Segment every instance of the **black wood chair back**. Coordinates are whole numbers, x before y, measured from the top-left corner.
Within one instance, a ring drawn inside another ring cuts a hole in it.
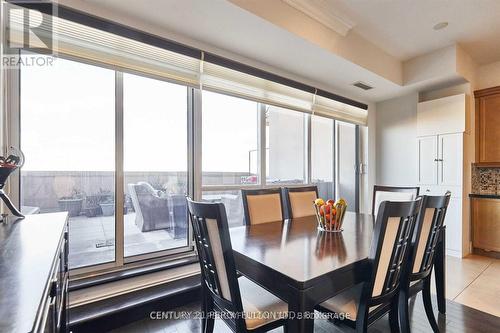
[[[412,249],[410,258],[408,264],[409,277],[411,281],[418,280],[426,277],[430,274],[434,260],[434,256],[441,231],[443,227],[445,218],[451,195],[449,191],[443,196],[422,196],[422,206],[416,226],[414,236],[412,240]]]
[[[290,219],[300,217],[309,216],[307,212],[307,207],[312,211],[310,215],[311,216],[314,216],[314,210],[312,210],[313,205],[313,201],[318,198],[318,190],[317,186],[306,186],[302,187],[282,187],[284,203],[285,211],[285,218]],[[304,194],[309,193],[314,194],[307,197],[308,198],[303,198],[304,202],[299,203],[294,210],[293,203],[290,197],[296,194]],[[295,217],[293,213],[295,209],[296,212]],[[314,199],[311,198],[314,197]]]
[[[444,228],[444,221],[452,193],[448,192],[443,196],[422,196],[422,206],[416,226],[412,243],[409,260],[402,277],[399,299],[398,309],[401,326],[401,332],[410,332],[408,302],[409,298],[421,291],[425,312],[433,332],[440,332],[439,327],[434,315],[431,298],[431,274],[434,262],[435,253],[440,239],[444,236],[443,232]]]
[[[397,295],[399,290],[401,275],[407,263],[414,230],[422,202],[421,197],[414,201],[396,202],[385,201],[381,203],[376,222],[374,232],[370,253],[368,258],[371,270],[370,278],[365,283],[362,292],[360,304],[358,311],[358,319],[365,320],[374,321],[387,312],[387,306],[393,303],[397,302]],[[374,315],[368,318],[369,309],[380,304],[380,316],[377,315],[377,310],[374,311]]]
[[[281,188],[272,188],[268,189],[241,189],[245,223],[247,225],[264,223],[269,222],[282,221],[284,218],[283,201]]]
[[[187,200],[190,218],[193,226],[194,236],[200,264],[202,281],[202,288],[205,298],[208,297],[204,302],[212,302],[213,307],[218,311],[225,313],[243,313],[243,309],[235,264],[231,244],[229,231],[225,209],[223,203],[213,203],[195,202],[188,198]],[[246,330],[244,319],[236,317],[223,319],[233,331],[242,332]]]
[[[409,192],[414,194],[414,200],[419,194],[419,187],[404,187],[390,186],[374,185],[373,193],[372,206],[372,215],[375,215],[376,201],[376,196],[377,192]]]

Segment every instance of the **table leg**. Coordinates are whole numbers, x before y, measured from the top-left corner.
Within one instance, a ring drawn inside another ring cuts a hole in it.
[[[446,268],[446,261],[445,263],[446,251],[445,238],[446,227],[443,227],[442,231],[440,234],[440,241],[436,249],[434,264],[435,275],[436,289],[438,308],[439,312],[445,315],[446,311],[445,289],[446,287],[446,276],[445,272]]]
[[[314,305],[308,298],[306,294],[302,291],[296,290],[288,304],[289,307],[290,317],[287,323],[287,333],[314,333]]]

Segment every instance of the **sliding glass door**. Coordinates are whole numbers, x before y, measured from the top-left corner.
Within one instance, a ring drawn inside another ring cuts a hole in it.
[[[188,175],[188,154],[187,95],[188,89],[184,86],[174,84],[150,78],[124,73],[123,78],[123,100],[124,184],[125,194],[124,217],[124,256],[129,257],[187,246],[188,227],[186,202]]]
[[[27,158],[21,173],[20,201],[23,212],[27,214],[68,211],[70,216],[70,269],[112,263],[127,262],[190,249],[189,230],[185,197],[188,193],[188,87],[142,76],[124,73],[80,62],[58,58],[51,67],[22,67],[20,73],[20,137],[21,147]],[[115,193],[117,177],[120,173],[123,180],[122,193]]]
[[[337,150],[336,159],[337,163],[336,167],[337,173],[337,188],[336,190],[337,198],[344,197],[348,203],[352,203],[348,207],[349,211],[358,211],[358,179],[359,175],[357,170],[358,158],[358,139],[357,126],[346,122],[336,121],[336,134]]]
[[[332,119],[315,116],[311,116],[311,182],[318,187],[319,196],[323,198],[334,198],[334,180],[335,132],[334,127],[336,122]]]
[[[222,202],[225,206],[230,226],[243,225],[243,208],[240,189],[249,186],[255,186],[260,183],[259,172],[260,167],[259,130],[259,103],[212,92],[204,91],[202,97],[202,199],[211,202]]]
[[[69,264],[71,268],[107,263],[115,261],[115,220],[114,216],[115,182],[115,71],[63,59],[57,59],[51,67],[21,67],[20,116],[20,137],[21,147],[26,157],[26,162],[21,171],[21,209],[24,214],[69,211],[71,232]]]
[[[243,224],[241,188],[262,188],[316,184],[323,198],[345,197],[352,211],[357,208],[357,127],[347,123],[218,93],[200,90],[149,76],[96,66],[92,64],[59,58],[49,67],[22,67],[20,73],[20,142],[27,159],[21,174],[20,200],[23,212],[27,214],[63,211],[70,212],[70,267],[81,273],[104,268],[121,267],[131,262],[173,255],[192,250],[185,196],[189,195],[199,200],[224,203],[231,227]]]

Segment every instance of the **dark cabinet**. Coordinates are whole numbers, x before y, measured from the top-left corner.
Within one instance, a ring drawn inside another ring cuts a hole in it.
[[[68,278],[68,220],[67,213],[29,215],[23,220],[13,220],[0,224],[0,296],[0,332],[23,332],[52,333],[67,332]]]
[[[46,301],[48,305],[48,309],[43,332],[67,332],[67,306],[68,284],[69,277],[68,266],[68,233],[66,230],[62,239],[62,244],[60,245],[57,259],[50,281],[48,297]]]

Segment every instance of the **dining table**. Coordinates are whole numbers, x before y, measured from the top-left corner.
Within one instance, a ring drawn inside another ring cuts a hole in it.
[[[312,216],[274,222],[234,227],[229,230],[237,270],[243,275],[260,285],[288,303],[288,332],[314,332],[314,307],[341,292],[366,280],[369,274],[368,258],[375,220],[372,215],[350,212],[346,212],[341,232],[327,232],[318,230],[316,217]],[[445,228],[443,228],[435,255],[434,267],[438,308],[439,312],[445,313],[445,251],[444,236]]]

